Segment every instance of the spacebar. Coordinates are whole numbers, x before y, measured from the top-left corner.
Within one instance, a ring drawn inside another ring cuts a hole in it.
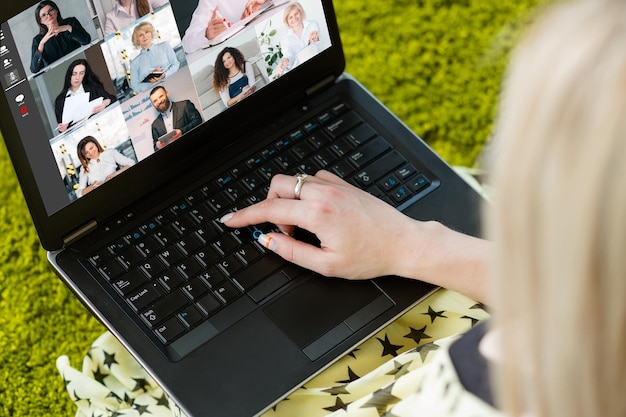
[[[286,264],[286,261],[274,254],[269,254],[264,256],[257,262],[251,265],[239,273],[234,278],[236,282],[246,291],[265,279],[267,277],[273,272]]]

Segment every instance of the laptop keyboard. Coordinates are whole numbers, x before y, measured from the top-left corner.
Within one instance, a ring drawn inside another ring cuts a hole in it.
[[[353,110],[343,103],[339,103],[322,112],[288,135],[277,140],[270,146],[243,159],[231,169],[155,215],[134,229],[118,236],[89,257],[89,261],[165,346],[171,343],[221,312],[237,300],[247,297],[258,304],[304,271],[274,255],[265,256],[265,249],[254,240],[256,230],[274,230],[270,224],[234,230],[225,227],[216,220],[226,213],[260,201],[267,195],[270,179],[277,173],[294,174],[298,172],[314,174],[321,169],[326,169],[397,207],[428,187],[432,181],[403,158],[397,151]],[[119,224],[124,220],[117,220],[111,224]]]

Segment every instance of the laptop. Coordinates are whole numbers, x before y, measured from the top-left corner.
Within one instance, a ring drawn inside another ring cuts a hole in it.
[[[195,51],[183,51],[182,42],[198,4],[192,0],[167,3],[112,34],[104,34],[106,15],[115,1],[55,0],[55,9],[89,35],[57,57],[44,54],[44,68],[31,72],[32,45],[39,32],[35,19],[38,3],[31,0],[6,3],[0,12],[2,69],[0,103],[0,126],[36,228],[54,271],[92,314],[110,330],[188,416],[249,416],[264,412],[432,292],[433,286],[393,276],[358,282],[317,276],[270,253],[254,240],[260,231],[274,230],[275,225],[265,224],[237,230],[228,229],[217,221],[223,214],[264,199],[272,175],[329,170],[419,220],[436,220],[464,233],[478,235],[480,195],[356,80],[344,72],[345,61],[331,0],[299,0],[310,31],[318,32],[314,48],[309,48],[307,59],[280,72],[278,46],[286,57],[290,46],[283,17],[291,2],[276,2],[225,42]],[[110,96],[84,120],[60,130],[54,104],[78,59],[89,64],[74,67],[95,74],[97,87],[83,79],[83,89],[94,98]],[[144,52],[132,44],[133,30],[146,21],[153,27],[152,51],[165,51],[158,59],[174,60],[173,70],[146,87],[135,81],[145,78],[138,68]],[[216,92],[213,82],[227,46],[232,55],[243,55],[246,63],[238,77],[247,76],[255,91],[228,106],[226,90]],[[165,131],[181,130],[178,138],[156,147],[160,135],[154,122],[169,114],[172,119]],[[158,112],[150,97],[156,86],[167,92],[169,104]],[[96,154],[80,150],[85,143],[100,144]],[[296,236],[315,244],[315,236],[300,230]]]

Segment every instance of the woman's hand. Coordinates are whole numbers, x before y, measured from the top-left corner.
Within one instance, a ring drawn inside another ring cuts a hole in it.
[[[226,30],[231,27],[231,22],[230,22],[219,14],[219,5],[214,10],[205,30],[205,36],[208,40],[212,40]]]
[[[267,200],[225,216],[222,220],[229,227],[241,227],[268,222],[276,224],[285,234],[269,233],[258,240],[287,260],[327,276],[336,276],[348,278],[370,278],[399,272],[398,257],[416,256],[421,247],[411,237],[419,223],[412,220],[384,202],[353,186],[327,171],[320,171],[314,176],[308,176],[302,186],[299,200],[294,198],[296,179],[292,176],[276,175],[272,180]],[[320,242],[320,247],[299,241],[291,237],[296,226],[316,235]]]
[[[389,275],[396,275],[420,280],[458,291],[478,301],[486,302],[486,273],[490,242],[454,231],[435,221],[424,222],[411,219],[384,202],[353,186],[327,171],[320,171],[314,176],[308,176],[300,190],[300,199],[295,198],[296,179],[292,176],[276,175],[272,180],[267,199],[261,202],[225,216],[221,220],[225,225],[236,228],[269,222],[278,226],[285,233],[267,233],[259,237],[259,242],[287,260],[326,276],[360,279]],[[319,247],[292,238],[296,226],[315,234],[320,243]]]
[[[268,0],[249,0],[246,5],[242,14],[241,19],[244,19],[260,9],[260,7]]]
[[[95,114],[100,112],[104,110],[111,103],[111,99],[106,98],[108,99],[103,100],[103,102],[92,109],[92,113]]]

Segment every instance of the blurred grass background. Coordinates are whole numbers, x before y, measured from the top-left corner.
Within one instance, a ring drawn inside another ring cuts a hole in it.
[[[452,165],[473,166],[490,134],[503,71],[509,51],[541,0],[504,0],[492,1],[470,0],[334,0],[347,60],[347,71],[358,79]],[[0,146],[0,289],[0,416],[72,416],[76,410],[64,390],[63,383],[56,370],[55,359],[66,353],[74,366],[79,368],[91,342],[105,330],[82,306],[52,272],[40,246],[2,140]]]

